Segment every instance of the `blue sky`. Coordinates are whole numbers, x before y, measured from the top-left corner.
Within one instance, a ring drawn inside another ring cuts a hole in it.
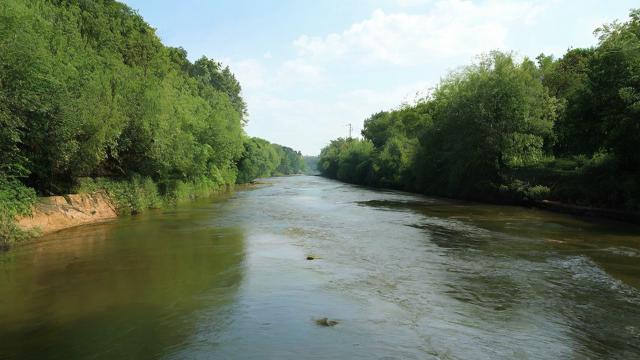
[[[314,155],[333,138],[346,135],[348,122],[359,132],[364,119],[373,113],[393,108],[404,102],[412,102],[418,94],[424,94],[450,71],[474,61],[478,54],[495,49],[514,52],[520,56],[534,57],[542,52],[561,56],[568,47],[587,47],[595,44],[594,28],[617,19],[625,20],[631,7],[640,7],[637,2],[624,0],[525,0],[521,1],[405,0],[210,0],[124,0],[153,26],[165,44],[184,47],[192,60],[204,55],[230,66],[242,84],[250,115],[247,133],[297,149],[308,155]]]

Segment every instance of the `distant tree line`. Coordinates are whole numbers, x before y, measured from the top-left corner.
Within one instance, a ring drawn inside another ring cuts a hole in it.
[[[624,209],[630,211],[640,211],[640,10],[632,10],[627,22],[606,25],[596,30],[599,41],[597,47],[571,50],[558,60],[543,54],[532,60],[527,58],[519,61],[510,53],[493,52],[481,57],[479,61],[446,76],[429,96],[415,104],[375,114],[365,121],[361,139],[336,139],[322,150],[318,167],[324,176],[358,184],[387,187],[460,198],[494,201],[514,201],[552,199],[575,204]]]
[[[308,175],[317,175],[319,174],[318,165],[319,160],[319,156],[305,156],[303,157],[306,167],[304,173]]]
[[[238,165],[239,172],[238,183],[246,183],[258,178],[283,175],[298,174],[306,171],[306,166],[300,152],[284,146],[269,143],[268,141],[258,138],[248,138],[244,145],[245,149],[241,160]]]
[[[190,62],[184,49],[164,46],[153,29],[134,10],[114,0],[1,0],[0,5],[0,218],[0,238],[3,224],[11,223],[7,219],[24,212],[37,193],[44,195],[68,193],[88,184],[83,179],[108,179],[112,181],[152,185],[163,195],[190,183],[195,188],[218,188],[272,174],[300,172],[301,155],[274,144],[267,146],[274,156],[269,164],[256,164],[255,144],[261,140],[246,137],[243,129],[247,116],[247,107],[241,95],[241,86],[228,67],[206,57]],[[254,166],[265,166],[269,171],[255,171]],[[98,183],[84,187],[95,188]]]

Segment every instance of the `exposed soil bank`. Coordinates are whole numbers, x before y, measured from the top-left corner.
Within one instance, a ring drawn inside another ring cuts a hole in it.
[[[43,234],[57,231],[68,228],[112,219],[117,217],[117,213],[112,202],[104,192],[97,192],[89,194],[74,194],[39,198],[37,203],[33,205],[32,215],[17,218],[16,222],[18,226],[24,230],[36,230]]]
[[[35,231],[39,234],[46,234],[73,227],[88,224],[100,222],[118,217],[118,207],[105,191],[97,191],[99,192],[43,197],[39,198],[32,208],[32,215],[28,216],[20,216],[15,221],[18,227],[26,231]],[[267,184],[255,181],[248,184],[236,185],[231,188],[227,188],[219,193],[239,190],[249,190]]]

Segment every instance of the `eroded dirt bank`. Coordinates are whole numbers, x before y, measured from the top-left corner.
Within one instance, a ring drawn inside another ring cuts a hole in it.
[[[106,194],[102,192],[88,194],[74,194],[59,196],[44,197],[39,199],[33,208],[32,215],[17,218],[17,223],[23,230],[36,230],[43,234],[49,233],[68,228],[80,225],[88,224],[112,219],[117,217],[117,213],[113,204]]]

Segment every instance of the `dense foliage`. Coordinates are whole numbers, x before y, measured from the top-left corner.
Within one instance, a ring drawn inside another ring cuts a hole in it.
[[[34,190],[23,185],[19,181],[2,176],[0,176],[0,250],[7,248],[11,242],[27,237],[29,234],[21,230],[13,221],[15,216],[22,215],[28,215],[31,211],[31,204],[35,201],[36,195]]]
[[[632,10],[628,21],[604,26],[596,31],[599,37],[598,46],[588,49],[570,49],[560,60],[542,54],[534,61],[527,59],[517,62],[512,54],[494,52],[482,57],[477,63],[453,73],[440,82],[431,95],[414,105],[375,114],[365,121],[361,139],[336,139],[322,150],[318,167],[323,175],[354,183],[397,188],[446,196],[485,200],[516,201],[539,199],[554,199],[577,204],[621,208],[632,211],[640,210],[640,67],[640,11]]]
[[[123,4],[107,0],[97,1],[7,0],[0,5],[0,118],[3,123],[1,169],[10,175],[27,175],[25,183],[44,193],[68,192],[75,178],[101,176],[126,178],[137,174],[155,179],[189,179],[214,176],[229,184],[234,182],[234,165],[242,153],[242,121],[246,107],[239,95],[240,86],[228,69],[223,69],[219,63],[206,58],[190,63],[184,50],[163,46],[154,31],[140,16]]]
[[[0,178],[2,202],[5,208],[20,208],[27,197],[20,195],[33,189],[43,195],[67,193],[74,190],[95,188],[96,184],[80,183],[78,179],[102,178],[97,183],[111,190],[153,185],[161,195],[187,187],[217,189],[235,183],[238,175],[237,164],[247,158],[247,144],[253,142],[244,133],[246,110],[239,83],[229,69],[214,60],[203,57],[192,63],[183,49],[163,46],[153,29],[134,10],[114,0],[2,0],[0,4]],[[287,148],[277,148],[278,156],[286,159],[277,164],[277,173],[298,172],[296,161]],[[241,181],[251,180],[253,176],[243,172]],[[12,217],[17,213],[2,210],[3,216]]]
[[[238,183],[246,183],[258,178],[273,176],[296,174],[304,172],[306,168],[301,153],[290,148],[275,144],[272,144],[263,139],[257,138],[248,138],[245,142],[244,146],[245,148],[242,159],[238,165]]]

